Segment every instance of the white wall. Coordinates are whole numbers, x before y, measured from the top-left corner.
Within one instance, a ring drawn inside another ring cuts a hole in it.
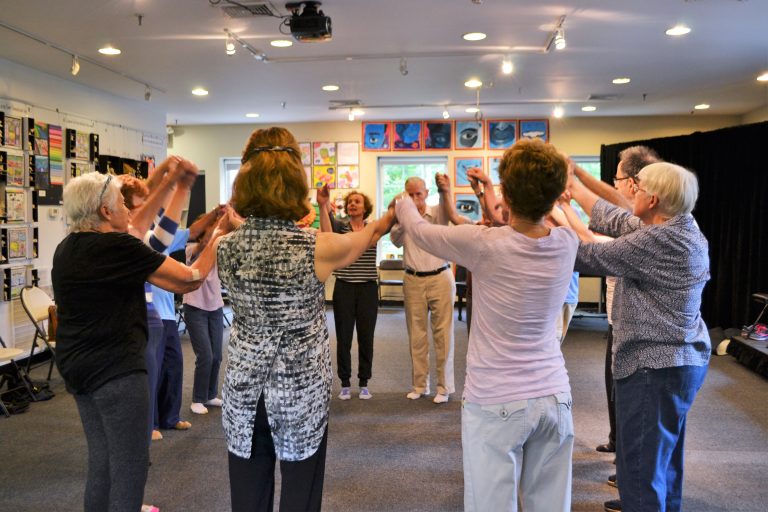
[[[44,122],[93,133],[100,133],[100,153],[135,158],[143,154],[153,154],[160,160],[167,154],[163,144],[146,144],[144,134],[160,141],[165,141],[165,113],[149,103],[119,97],[38,71],[0,58],[0,110],[16,117],[31,117]],[[54,251],[59,242],[67,234],[61,207],[41,206],[38,211],[39,243],[39,257],[31,262],[39,271],[42,287],[50,286],[50,270]],[[8,345],[25,346],[32,340],[23,323],[27,323],[17,299],[12,302],[0,302],[0,334]]]

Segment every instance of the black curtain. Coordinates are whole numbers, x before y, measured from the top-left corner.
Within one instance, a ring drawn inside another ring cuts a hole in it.
[[[698,132],[688,135],[635,141],[601,146],[601,173],[603,181],[611,183],[619,160],[618,153],[629,146],[644,145],[656,150],[664,160],[684,166],[697,174],[700,188],[699,198],[693,214],[709,243],[711,272],[711,279],[703,292],[702,315],[708,327],[738,327],[753,320],[758,311],[758,304],[752,301],[751,294],[757,292],[768,292],[768,157],[763,152],[768,139],[768,121],[707,132]]]

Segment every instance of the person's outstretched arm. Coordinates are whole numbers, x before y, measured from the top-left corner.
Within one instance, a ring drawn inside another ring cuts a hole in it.
[[[455,208],[455,203],[452,201],[450,180],[446,174],[438,173],[435,176],[435,182],[440,198],[440,207],[445,217],[452,223],[456,225],[465,224],[472,224],[471,220],[458,214]]]
[[[588,190],[611,203],[628,210],[632,210],[632,205],[617,189],[593,176],[569,158],[569,166],[572,166],[573,173],[584,185]]]

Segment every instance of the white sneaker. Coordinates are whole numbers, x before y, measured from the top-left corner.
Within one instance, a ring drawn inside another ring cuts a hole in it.
[[[209,412],[207,408],[201,403],[192,403],[190,407],[190,410],[195,414],[201,415],[206,414]]]
[[[351,399],[351,395],[350,388],[348,387],[342,387],[341,391],[338,396],[339,400],[349,400]]]
[[[359,399],[364,400],[368,400],[372,398],[372,394],[369,391],[367,387],[364,387],[360,389],[359,395]]]
[[[411,400],[415,400],[419,399],[422,395],[423,394],[414,391],[410,391],[406,396],[406,398]]]
[[[449,399],[449,395],[437,393],[433,399],[433,403],[438,404],[447,403]]]
[[[221,407],[222,407],[223,403],[223,401],[219,398],[215,398],[208,400],[205,404],[206,406]]]

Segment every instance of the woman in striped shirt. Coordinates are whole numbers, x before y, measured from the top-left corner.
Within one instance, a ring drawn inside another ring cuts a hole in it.
[[[348,400],[352,397],[350,391],[352,370],[351,365],[351,352],[353,333],[356,326],[358,343],[358,362],[359,398],[364,400],[373,398],[367,387],[372,371],[372,367],[374,334],[378,310],[378,297],[376,255],[376,244],[379,236],[374,236],[370,246],[355,262],[334,272],[336,278],[333,295],[333,304],[337,343],[337,366],[342,388],[338,397],[342,400]],[[373,206],[368,196],[358,191],[351,191],[344,197],[344,210],[349,218],[345,220],[338,220],[331,214],[329,202],[329,191],[327,185],[318,190],[317,198],[320,209],[320,219],[321,231],[340,233],[363,230],[368,222],[367,219],[372,212]]]

